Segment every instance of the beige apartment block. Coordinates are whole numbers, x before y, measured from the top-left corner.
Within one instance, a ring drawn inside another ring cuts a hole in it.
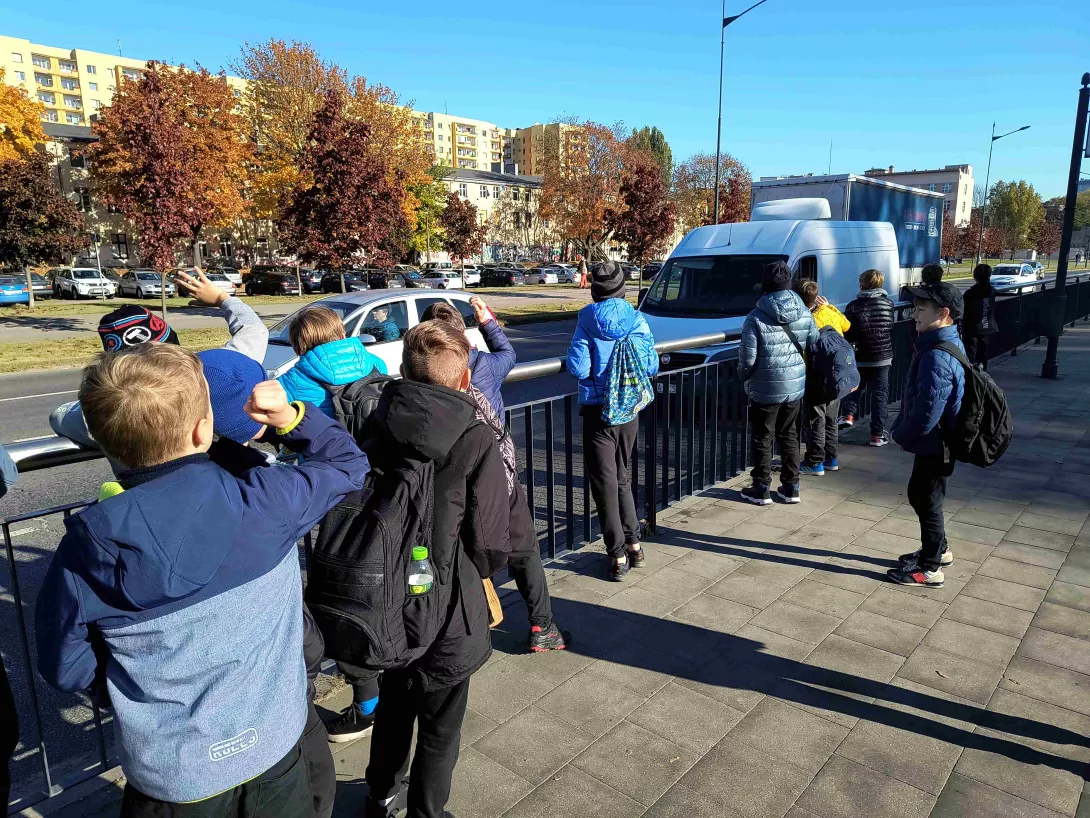
[[[931,192],[941,192],[944,196],[944,213],[953,213],[954,224],[959,227],[968,226],[971,215],[975,183],[972,165],[961,164],[959,165],[948,165],[941,169],[902,171],[896,171],[894,166],[867,170],[864,175]]]
[[[413,111],[420,128],[420,135],[426,150],[435,162],[455,169],[488,171],[501,169],[511,155],[515,131],[498,127],[494,123],[436,112],[425,112]]]

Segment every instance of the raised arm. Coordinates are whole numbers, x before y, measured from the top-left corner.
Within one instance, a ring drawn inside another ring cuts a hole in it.
[[[568,373],[578,379],[584,379],[590,376],[592,366],[589,339],[580,323],[575,331],[567,353],[566,366]]]

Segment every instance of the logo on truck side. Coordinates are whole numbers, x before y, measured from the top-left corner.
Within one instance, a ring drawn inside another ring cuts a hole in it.
[[[211,761],[216,762],[230,758],[254,747],[258,744],[258,735],[256,729],[250,728],[234,737],[214,744],[209,747],[209,756]]]

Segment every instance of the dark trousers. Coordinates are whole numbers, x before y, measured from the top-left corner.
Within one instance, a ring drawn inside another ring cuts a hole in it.
[[[981,364],[986,372],[987,368],[989,351],[989,335],[980,335],[976,336],[966,336],[964,340],[970,362],[977,364]]]
[[[18,720],[14,700],[3,663],[0,658],[0,809],[6,809],[8,803],[10,791],[10,780],[9,761],[18,744]]]
[[[940,557],[947,547],[944,524],[943,508],[948,476],[953,472],[953,462],[946,463],[941,456],[916,455],[907,488],[909,502],[918,516],[921,530],[921,545],[920,564],[923,569],[932,571],[940,569]]]
[[[302,748],[309,785],[313,800],[313,813],[316,818],[328,818],[332,815],[336,792],[336,772],[325,725],[319,716],[313,704],[308,701],[308,718],[302,740]]]
[[[599,516],[601,529],[607,552],[611,558],[625,557],[626,545],[633,545],[639,542],[639,521],[632,492],[629,467],[631,454],[638,434],[638,417],[623,425],[607,426],[602,420],[600,406],[588,406],[582,411],[585,471]]]
[[[381,671],[374,671],[343,662],[338,662],[338,667],[344,676],[346,681],[353,689],[353,702],[358,703],[367,702],[379,696]]]
[[[284,758],[260,776],[225,792],[203,800],[189,803],[175,803],[162,801],[143,794],[130,784],[125,785],[120,818],[312,818],[315,806],[301,739]]]
[[[552,623],[551,600],[543,568],[536,530],[530,515],[525,493],[517,479],[510,497],[511,510],[510,517],[510,539],[512,550],[508,559],[510,572],[527,607],[530,625],[546,628]]]
[[[799,480],[800,449],[797,427],[801,399],[780,404],[750,404],[749,418],[752,431],[754,464],[751,474],[754,483],[768,486],[771,482],[772,453],[774,440],[779,444],[781,460],[780,484],[789,485],[797,484]]]
[[[860,366],[858,370],[860,375],[860,388],[843,399],[841,408],[844,414],[858,417],[857,411],[861,395],[864,390],[869,390],[871,395],[871,417],[870,432],[872,437],[879,437],[887,431],[886,427],[889,396],[889,383],[891,366],[868,367]]]
[[[371,753],[366,776],[372,798],[381,801],[394,797],[402,787],[408,772],[408,818],[443,818],[450,792],[453,772],[458,758],[461,729],[468,701],[469,678],[449,688],[425,691],[420,684],[418,676],[410,669],[385,671],[371,742]],[[417,746],[409,764],[414,723],[417,728]]]
[[[839,399],[829,403],[813,406],[806,404],[804,418],[807,448],[804,462],[808,465],[815,466],[821,463],[837,459]]]

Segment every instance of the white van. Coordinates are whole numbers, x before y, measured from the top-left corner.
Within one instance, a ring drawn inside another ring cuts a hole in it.
[[[858,293],[858,275],[868,269],[880,269],[886,276],[885,289],[896,301],[902,286],[910,281],[900,267],[896,238],[892,225],[886,222],[853,222],[818,219],[775,219],[696,228],[678,244],[639,306],[658,342],[723,331],[737,338],[744,321],[761,296],[761,276],[766,265],[776,261],[787,261],[800,280],[816,280],[821,294],[841,309]],[[734,346],[729,344],[691,351],[708,360]],[[695,361],[685,356],[687,365]]]

